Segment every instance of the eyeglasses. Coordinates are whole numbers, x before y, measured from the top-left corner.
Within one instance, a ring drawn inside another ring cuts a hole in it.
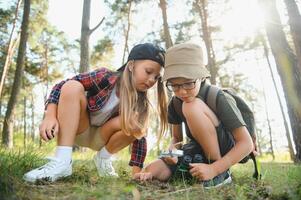
[[[181,84],[173,84],[169,82],[166,83],[166,86],[168,90],[172,92],[176,92],[181,88],[185,89],[186,90],[190,90],[195,88],[196,86],[196,84],[197,80],[189,82],[188,82]]]

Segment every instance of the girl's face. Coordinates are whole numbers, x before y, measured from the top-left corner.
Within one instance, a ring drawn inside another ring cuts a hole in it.
[[[135,87],[137,90],[138,91],[145,91],[152,87],[157,81],[160,76],[161,76],[160,71],[161,73],[161,68],[160,64],[154,61],[150,60],[136,60],[132,66],[129,66],[129,70],[132,71],[134,83],[135,83]]]
[[[190,79],[184,78],[178,77],[180,78],[173,78],[168,80],[167,83],[167,87],[173,91],[175,95],[183,101],[188,103],[194,100],[194,99],[197,95],[200,89],[201,81],[197,79]]]

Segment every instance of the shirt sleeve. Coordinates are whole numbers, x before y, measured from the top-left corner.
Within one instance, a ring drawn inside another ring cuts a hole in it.
[[[175,98],[174,96],[170,101],[168,107],[168,123],[173,124],[181,124],[183,121],[179,115],[177,113],[173,104],[173,98]]]
[[[101,68],[90,72],[82,73],[77,75],[73,77],[62,81],[56,84],[52,89],[48,98],[45,103],[45,109],[46,109],[48,104],[51,103],[58,104],[59,99],[61,91],[62,86],[68,81],[71,80],[75,80],[80,82],[83,86],[85,90],[86,91],[98,84],[103,79],[105,75],[108,71],[106,68]]]
[[[142,138],[138,140],[137,138],[133,143],[132,146],[131,154],[131,158],[129,164],[131,166],[137,166],[141,168],[143,168],[143,166],[145,159],[147,151],[147,142],[145,137]]]
[[[234,98],[230,95],[224,92],[223,92],[218,96],[217,109],[218,113],[216,114],[220,117],[219,118],[227,130],[231,131],[231,132],[236,128],[238,128],[242,126],[246,126],[241,113],[237,106]]]

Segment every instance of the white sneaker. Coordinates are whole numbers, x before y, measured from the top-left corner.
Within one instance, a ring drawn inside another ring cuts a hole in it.
[[[96,154],[93,159],[97,169],[99,176],[103,177],[107,176],[118,177],[118,175],[115,171],[115,170],[112,165],[112,162],[110,158],[102,158],[98,156]]]
[[[72,174],[72,161],[69,163],[67,163],[58,159],[54,157],[48,157],[46,158],[50,161],[48,163],[40,167],[30,171],[25,174],[24,174],[23,178],[25,181],[34,183],[36,180],[45,179],[49,180],[49,181],[53,182],[62,177],[64,177],[68,176]]]

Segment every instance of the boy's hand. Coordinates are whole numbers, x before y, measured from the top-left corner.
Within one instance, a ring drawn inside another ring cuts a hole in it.
[[[190,166],[191,167],[189,171],[192,176],[195,177],[200,180],[209,180],[215,177],[218,174],[212,169],[211,165],[202,163],[191,163]]]
[[[54,117],[45,117],[41,124],[39,128],[40,135],[44,141],[48,141],[52,139],[58,134],[59,128],[59,124],[56,118]]]
[[[133,178],[136,180],[144,181],[151,180],[152,180],[153,176],[150,172],[142,172],[134,174]]]

